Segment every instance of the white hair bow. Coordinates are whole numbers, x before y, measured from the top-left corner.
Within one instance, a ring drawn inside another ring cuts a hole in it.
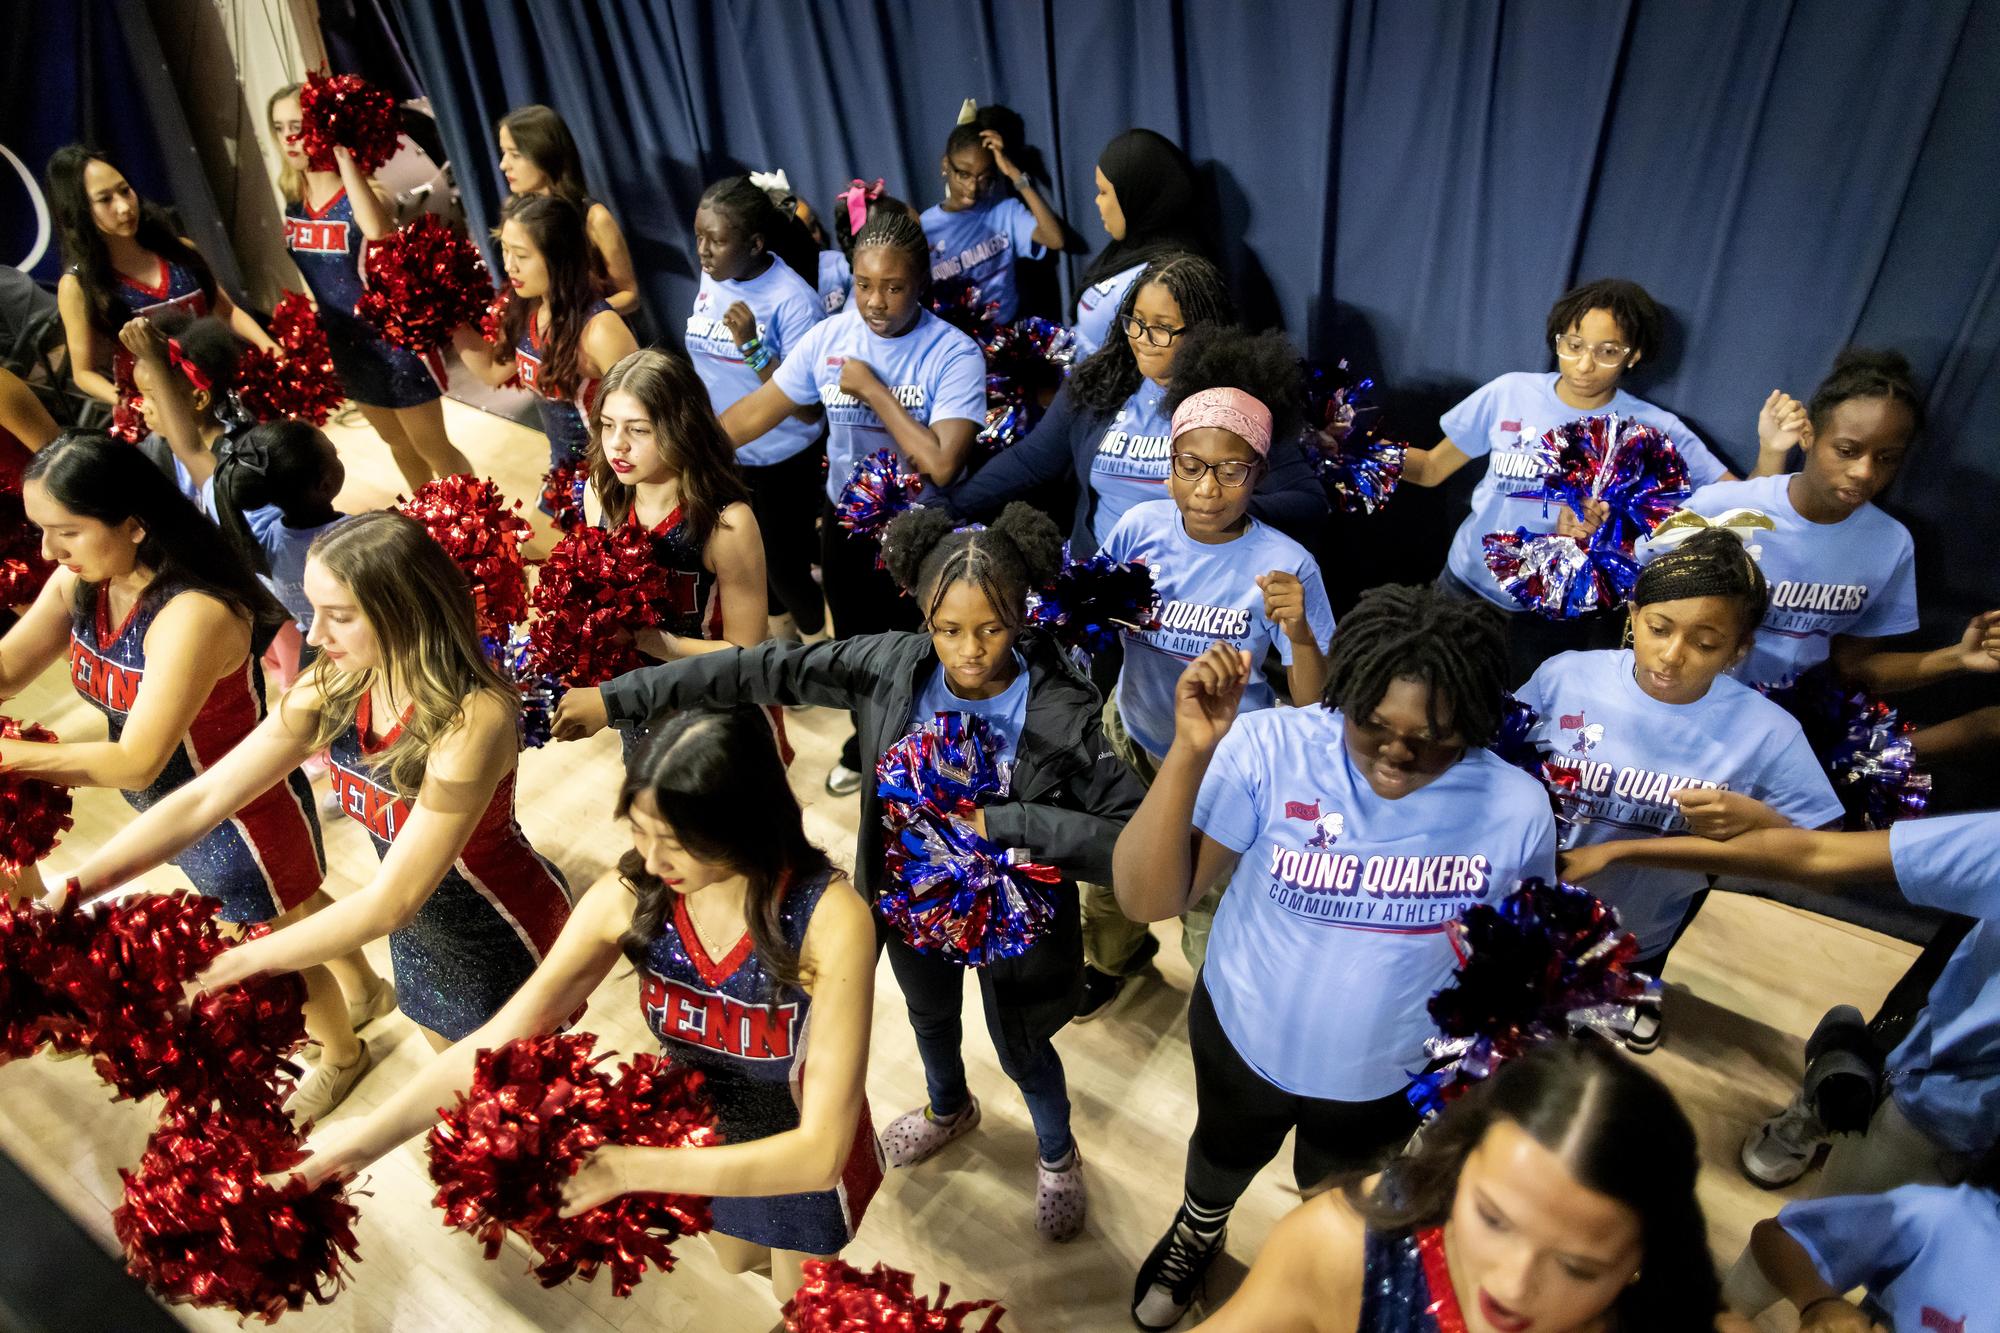
[[[753,186],[766,191],[776,190],[788,194],[793,193],[787,174],[783,168],[768,172],[750,171],[747,177]]]
[[[1638,544],[1644,557],[1650,559],[1675,549],[1701,531],[1715,529],[1727,531],[1741,541],[1753,559],[1761,559],[1761,546],[1755,542],[1755,533],[1775,531],[1775,523],[1766,513],[1746,508],[1735,508],[1723,512],[1711,518],[1687,509],[1681,509],[1670,515],[1647,537]]]

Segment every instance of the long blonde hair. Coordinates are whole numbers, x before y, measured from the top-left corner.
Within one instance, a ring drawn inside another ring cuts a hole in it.
[[[347,587],[374,631],[383,665],[358,672],[336,670],[323,663],[313,674],[320,694],[319,724],[312,746],[320,751],[354,722],[359,704],[385,671],[407,695],[412,712],[394,740],[371,760],[377,771],[401,797],[414,798],[422,784],[428,755],[443,736],[463,721],[465,696],[479,690],[496,691],[515,704],[519,694],[481,651],[471,591],[463,574],[418,522],[394,511],[376,511],[350,518],[326,530],[313,542],[308,554]]]
[[[281,152],[281,164],[278,186],[284,198],[291,202],[303,202],[304,174],[292,164]],[[291,83],[277,90],[267,101],[265,128],[269,133],[276,105],[287,98],[297,99],[302,90],[302,83]]]

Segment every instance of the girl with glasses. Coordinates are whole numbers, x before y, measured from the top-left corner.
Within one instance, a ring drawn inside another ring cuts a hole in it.
[[[922,229],[929,242],[930,274],[933,283],[973,288],[980,304],[993,303],[996,323],[1012,323],[1019,307],[1013,266],[1017,258],[1041,260],[1048,250],[1064,249],[1065,224],[1044,199],[1032,179],[1010,159],[1001,126],[1018,127],[1021,119],[1005,107],[987,107],[951,131],[940,165],[945,199],[921,214]]]

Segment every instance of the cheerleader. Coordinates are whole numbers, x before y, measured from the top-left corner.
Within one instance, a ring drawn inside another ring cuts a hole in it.
[[[303,970],[387,936],[398,1004],[438,1050],[490,1020],[534,970],[570,915],[567,885],[559,871],[531,848],[513,815],[518,733],[518,695],[480,650],[472,602],[464,577],[418,523],[392,511],[376,511],[340,523],[314,541],[302,579],[314,613],[311,642],[321,656],[252,734],[164,803],[127,826],[76,872],[75,886],[86,896],[126,881],[195,841],[240,822],[262,793],[309,756],[327,749],[335,796],[374,841],[382,865],[369,883],[325,911],[222,953],[196,980],[196,989],[214,990],[261,974]],[[373,1061],[364,1041],[349,1062],[337,1062],[330,1051],[299,1095],[313,1089],[315,1119],[341,1101]]]
[[[1208,1333],[1564,1333],[1695,1333],[1752,1333],[1749,1326],[1722,1310],[1696,1186],[1701,1158],[1692,1125],[1664,1084],[1594,1041],[1547,1045],[1514,1059],[1441,1113],[1412,1151],[1379,1176],[1321,1193],[1279,1222],[1241,1287],[1200,1329]]]
[[[285,200],[286,246],[313,297],[341,386],[388,448],[406,487],[413,491],[435,477],[470,472],[470,464],[448,438],[442,405],[443,365],[435,353],[425,358],[378,337],[352,312],[365,287],[365,252],[369,244],[396,230],[388,193],[358,169],[347,149],[334,148],[335,170],[313,170],[301,146],[300,84],[281,88],[267,103],[267,119],[283,163],[279,184]]]
[[[512,299],[507,303],[498,346],[489,346],[474,329],[460,329],[455,346],[474,375],[497,387],[518,376],[521,387],[536,393],[553,467],[582,458],[589,444],[589,418],[601,378],[619,360],[639,348],[630,328],[608,302],[598,296],[592,254],[579,212],[561,197],[517,195],[504,206],[498,235]]]
[[[978,306],[992,305],[996,324],[1013,322],[1019,307],[1014,268],[1017,258],[1036,259],[1064,247],[1065,227],[1030,177],[1009,159],[1003,134],[990,123],[996,119],[1019,120],[1003,108],[988,107],[951,131],[940,164],[945,199],[921,214],[922,230],[928,239],[931,281],[974,290]],[[1005,194],[998,186],[1004,177],[1015,193]]]
[[[615,812],[630,823],[633,848],[580,902],[548,958],[499,1012],[365,1115],[327,1127],[313,1136],[302,1172],[311,1180],[354,1174],[435,1122],[438,1110],[471,1084],[477,1053],[559,1029],[623,961],[637,968],[642,1015],[669,1056],[704,1073],[724,1144],[708,1148],[604,1147],[591,1154],[565,1187],[564,1212],[572,1216],[627,1192],[669,1192],[713,1196],[712,1250],[731,1273],[768,1267],[774,1295],[783,1303],[799,1288],[805,1259],[833,1257],[853,1236],[883,1175],[864,1090],[873,995],[875,933],[866,903],[805,834],[801,813],[760,711],[746,705],[731,709],[689,708],[664,722],[628,767]]]
[[[762,438],[804,407],[820,403],[826,412],[828,468],[820,524],[822,582],[836,638],[908,627],[916,620],[894,581],[878,567],[873,543],[857,540],[840,527],[833,505],[861,457],[884,447],[894,448],[931,483],[949,483],[966,463],[986,415],[985,360],[976,342],[923,307],[928,272],[925,236],[908,212],[886,207],[871,215],[854,241],[855,297],[843,312],[814,326],[803,335],[769,381],[722,413],[722,425],[739,449]],[[850,796],[863,785],[860,741],[851,734],[825,784],[830,795]]]
[[[500,169],[512,196],[552,196],[564,199],[583,214],[589,240],[603,274],[602,291],[609,305],[622,316],[634,318],[640,313],[640,300],[635,268],[621,227],[607,206],[589,195],[576,142],[561,117],[549,107],[533,104],[511,110],[496,126]]]
[[[563,740],[590,734],[610,722],[628,725],[695,702],[813,705],[856,710],[871,774],[889,747],[943,712],[972,713],[992,726],[1011,771],[1008,794],[974,812],[973,827],[983,838],[1061,871],[1048,932],[1020,955],[987,963],[976,971],[999,1064],[1024,1095],[1038,1144],[1035,1226],[1046,1239],[1063,1242],[1082,1232],[1086,1199],[1062,1062],[1051,1040],[1074,1012],[1083,968],[1075,879],[1108,879],[1110,846],[1140,795],[1135,780],[1107,749],[1097,726],[1098,696],[1063,653],[1025,627],[1028,592],[1052,574],[1060,555],[1060,535],[1046,516],[1016,503],[988,527],[957,528],[938,510],[913,511],[892,522],[882,552],[890,570],[922,610],[926,632],[885,633],[810,646],[775,642],[635,672],[595,689],[571,691],[559,706],[554,733]],[[982,1112],[967,1083],[961,1048],[964,968],[890,935],[886,946],[913,1025],[929,1100],[890,1124],[882,1136],[892,1166],[923,1162],[975,1128]],[[871,899],[887,887],[887,830],[880,798],[873,783],[863,789],[855,863],[858,887]]]
[[[69,648],[71,681],[82,698],[106,715],[109,735],[103,742],[0,742],[0,768],[68,786],[117,787],[141,817],[132,827],[174,818],[194,805],[206,778],[247,745],[264,715],[262,683],[254,665],[284,612],[217,540],[214,530],[161,474],[129,447],[100,433],[71,431],[37,454],[26,470],[24,498],[29,519],[42,529],[44,553],[59,566],[32,607],[0,642],[0,698],[17,694]],[[331,905],[321,890],[324,856],[310,787],[294,761],[270,768],[229,820],[204,821],[142,864],[96,874],[108,848],[87,861],[82,882],[103,892],[170,858],[199,892],[218,901],[224,923],[288,925]],[[296,1114],[322,1112],[323,1070],[358,1056],[354,1028],[383,1012],[393,998],[365,962],[341,950],[314,961],[338,963],[339,979],[318,966],[306,972],[306,1029],[323,1047],[321,1065],[301,1082],[290,1104]]]
[[[176,307],[195,317],[212,313],[249,343],[275,355],[279,350],[265,331],[218,286],[208,265],[189,240],[177,234],[162,208],[142,199],[122,173],[99,152],[76,144],[57,150],[48,163],[47,186],[65,263],[57,292],[72,377],[84,394],[113,407],[119,402],[118,376],[130,367],[115,343],[120,329],[133,315],[155,315]]]
[[[1189,665],[1176,686],[1174,736],[1143,803],[1117,842],[1111,883],[1129,920],[1165,920],[1225,886],[1188,1014],[1198,1104],[1179,1212],[1138,1270],[1131,1310],[1140,1328],[1169,1329],[1182,1317],[1222,1246],[1232,1206],[1295,1129],[1294,1178],[1303,1190],[1336,1172],[1371,1169],[1398,1152],[1417,1123],[1405,1088],[1426,1062],[1427,1002],[1458,964],[1445,927],[1470,904],[1500,898],[1528,877],[1554,880],[1555,828],[1542,787],[1483,748],[1499,725],[1507,654],[1499,615],[1432,589],[1386,586],[1366,592],[1334,633],[1323,708],[1238,711],[1251,666],[1245,653],[1218,643]]]
[[[734,176],[715,183],[704,193],[695,217],[696,249],[703,275],[685,326],[685,346],[715,414],[722,413],[769,381],[806,332],[825,316],[809,279],[815,257],[796,218],[777,209],[747,177]],[[822,414],[816,403],[783,420],[736,453],[764,541],[771,617],[784,617],[792,636],[818,636],[825,623],[824,597],[813,575],[818,496],[825,467]]]
[[[1110,243],[1084,268],[1074,314],[1075,357],[1079,363],[1115,336],[1126,293],[1148,264],[1175,253],[1208,254],[1198,232],[1196,190],[1192,165],[1178,145],[1151,130],[1135,128],[1118,135],[1107,145],[1094,168],[1095,204]]]
[[[1571,848],[1609,840],[1687,832],[1725,839],[1755,828],[1838,824],[1843,808],[1796,721],[1774,702],[1723,674],[1749,652],[1768,598],[1763,572],[1735,535],[1707,529],[1646,566],[1633,591],[1628,649],[1558,654],[1541,665],[1517,696],[1538,715],[1529,739],[1546,756],[1542,776],[1563,817],[1562,846]],[[1641,954],[1630,969],[1657,977],[1706,896],[1706,876],[1688,873],[1628,871],[1604,876],[1592,890],[1618,911],[1621,926],[1638,938]],[[1650,1006],[1639,1011],[1626,1043],[1634,1053],[1649,1054],[1660,1042],[1660,1014]]]

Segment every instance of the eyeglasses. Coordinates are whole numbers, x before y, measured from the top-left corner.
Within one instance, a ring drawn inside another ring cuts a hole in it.
[[[1248,482],[1256,465],[1254,463],[1234,460],[1217,463],[1211,463],[1191,453],[1174,453],[1171,459],[1172,469],[1176,477],[1184,481],[1198,483],[1208,472],[1213,472],[1220,485],[1227,488],[1240,488]]]
[[[1124,336],[1135,341],[1142,340],[1150,346],[1158,348],[1170,347],[1177,337],[1186,332],[1186,326],[1176,327],[1146,324],[1133,315],[1120,318],[1119,327]]]
[[[1588,356],[1599,366],[1606,369],[1621,366],[1633,349],[1624,345],[1608,342],[1590,346],[1573,333],[1556,337],[1553,342],[1556,355],[1562,360],[1578,360]]]

